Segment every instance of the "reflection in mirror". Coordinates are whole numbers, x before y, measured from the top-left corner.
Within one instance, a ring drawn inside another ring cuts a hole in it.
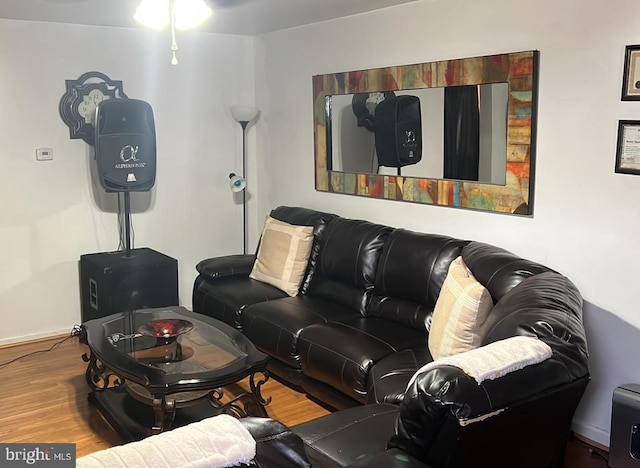
[[[506,178],[508,82],[443,88],[428,88],[396,91],[389,96],[416,96],[420,101],[422,157],[416,163],[398,168],[381,164],[376,146],[375,133],[377,127],[376,110],[385,99],[381,92],[365,100],[366,118],[357,110],[363,94],[327,95],[328,148],[331,152],[328,168],[333,171],[396,175],[438,179],[465,179],[504,186]],[[464,112],[459,115],[452,111],[456,96],[444,91],[456,91],[462,88],[470,88],[477,98],[472,104],[479,115],[477,119],[464,119]],[[473,139],[466,133],[469,141],[467,145],[462,144],[463,131],[462,122],[472,120],[474,126]],[[472,151],[467,153],[471,162],[471,174],[463,172],[465,155],[462,150],[464,146],[472,146]],[[445,162],[446,158],[453,161],[447,164],[448,170],[445,176]],[[444,120],[447,108],[452,118]],[[450,141],[449,147],[445,154],[445,141]]]
[[[315,172],[315,188],[321,191],[472,209],[526,215],[532,214],[536,108],[538,51],[512,53],[319,75],[313,76]],[[419,125],[405,129],[406,120],[396,117],[395,149],[389,157],[387,139],[376,138],[378,107],[391,96],[399,103],[403,97],[414,96],[419,106]]]

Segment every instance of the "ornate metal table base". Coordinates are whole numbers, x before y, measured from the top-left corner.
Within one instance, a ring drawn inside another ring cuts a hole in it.
[[[82,356],[83,361],[88,363],[85,375],[86,382],[93,391],[98,391],[113,387],[122,385],[123,379],[108,368],[91,352],[88,356],[85,352]]]
[[[229,401],[223,403],[224,391],[221,387],[211,390],[187,391],[164,395],[152,395],[143,385],[125,380],[113,372],[91,353],[90,355],[84,354],[82,358],[88,365],[85,375],[86,380],[93,392],[102,392],[123,386],[132,397],[153,409],[154,421],[151,430],[153,434],[171,429],[176,415],[176,410],[196,405],[206,399],[216,414],[227,414],[240,418],[250,416],[269,417],[265,407],[272,401],[270,397],[266,399],[261,395],[261,387],[270,379],[267,371],[255,372],[249,376],[250,391],[242,393],[234,397]]]
[[[267,417],[268,414],[265,407],[270,403],[271,398],[265,399],[261,393],[261,387],[270,378],[266,371],[250,374],[250,392],[244,392],[234,397],[226,403],[222,401],[225,391],[221,388],[210,390],[180,392],[161,396],[154,396],[142,385],[130,382],[125,383],[127,391],[137,400],[152,407],[155,415],[155,421],[152,429],[154,433],[158,433],[170,429],[175,417],[176,410],[194,405],[206,399],[212,407],[216,409],[218,414],[228,414],[238,418],[250,416],[258,416]],[[257,374],[262,377],[256,382]]]
[[[265,407],[270,403],[271,397],[265,399],[261,393],[261,387],[269,379],[269,375],[267,371],[262,371],[250,375],[250,392],[245,392],[236,396],[226,404],[221,401],[224,396],[223,390],[221,388],[211,391],[208,396],[209,402],[214,408],[221,410],[221,412],[240,418],[250,416],[256,416],[267,417],[268,415]],[[256,382],[255,375],[263,376]]]

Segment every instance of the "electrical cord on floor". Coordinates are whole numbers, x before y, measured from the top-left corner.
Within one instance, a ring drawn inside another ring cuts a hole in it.
[[[589,451],[593,458],[599,458],[604,461],[605,465],[606,468],[609,468],[608,460],[607,456],[596,449],[590,447]]]
[[[26,357],[37,354],[52,351],[60,345],[70,339],[76,337],[80,335],[82,328],[78,325],[74,325],[70,333],[70,335],[59,341],[53,344],[50,348],[41,350],[37,350],[17,357],[9,361],[0,364],[0,370],[6,366]]]
[[[599,458],[605,463],[605,467],[609,468],[608,460],[608,456],[603,453],[599,450],[595,448],[592,447],[588,449],[590,453],[593,458]]]
[[[579,442],[587,447],[590,454],[592,458],[599,458],[605,462],[605,467],[609,467],[608,461],[608,457],[607,453],[599,449],[594,447],[583,440],[577,437],[573,436],[572,439]]]

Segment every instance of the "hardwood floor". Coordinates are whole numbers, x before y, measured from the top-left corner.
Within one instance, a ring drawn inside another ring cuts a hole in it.
[[[61,344],[52,351],[29,356],[0,368],[0,399],[3,409],[0,415],[0,442],[76,442],[77,457],[123,442],[87,400],[88,387],[85,380],[86,363],[80,358],[88,349],[74,337]],[[288,425],[294,425],[327,414],[329,411],[311,401],[301,394],[290,389],[271,378],[262,388],[263,395],[272,396],[274,401],[268,408],[271,416]],[[18,356],[37,350],[47,349],[61,338],[51,340],[0,348],[0,365]],[[239,393],[242,387],[226,387],[230,393]],[[248,388],[248,382],[240,383]]]
[[[2,408],[0,415],[0,443],[21,442],[25,443],[60,442],[75,442],[78,457],[121,443],[120,438],[87,401],[88,388],[85,379],[86,364],[81,357],[88,349],[75,338],[71,338],[56,346],[51,351],[41,352],[48,349],[64,337],[11,346],[0,347],[0,401]],[[263,395],[274,398],[268,408],[271,417],[291,426],[328,414],[328,410],[271,378],[263,387]],[[575,438],[568,444],[565,468],[607,468],[605,452]],[[244,381],[228,390],[231,394],[240,392],[243,388],[248,388],[248,383]],[[6,365],[2,365],[15,358],[33,352],[37,353]]]

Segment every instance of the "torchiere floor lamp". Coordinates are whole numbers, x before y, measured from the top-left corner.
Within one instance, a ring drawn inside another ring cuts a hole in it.
[[[242,176],[238,177],[234,172],[229,175],[232,191],[237,192],[242,190],[243,218],[243,253],[247,255],[247,211],[246,182],[247,178],[246,169],[247,164],[246,145],[246,131],[248,124],[254,120],[258,113],[258,109],[254,107],[244,106],[235,106],[231,108],[231,112],[235,120],[240,123],[242,130]]]

